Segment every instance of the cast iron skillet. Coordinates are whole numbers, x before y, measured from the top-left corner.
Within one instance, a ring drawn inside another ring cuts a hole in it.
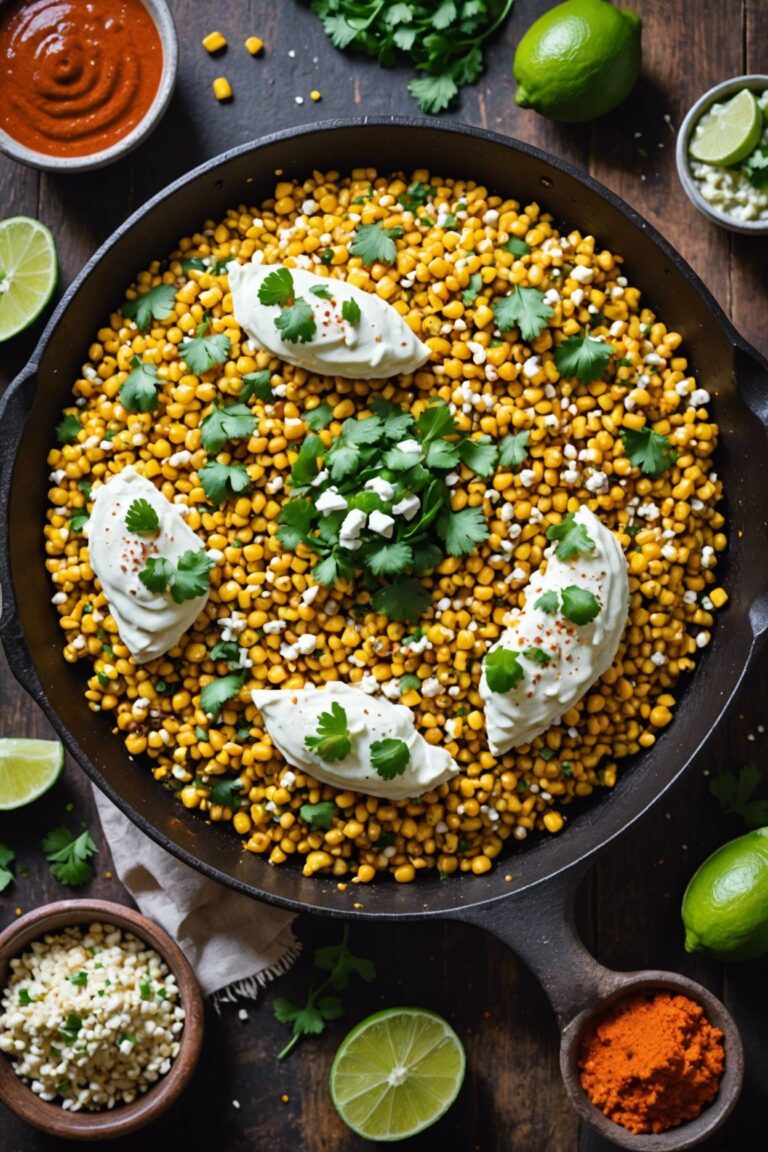
[[[690,268],[643,219],[596,182],[529,146],[475,129],[416,120],[368,118],[279,133],[224,154],[171,185],[125,222],[88,263],[55,312],[28,366],[6,393],[0,413],[0,573],[3,598],[0,632],[14,674],[42,707],[87,773],[143,830],[179,858],[236,890],[292,909],[381,920],[441,916],[477,923],[503,939],[537,972],[552,1001],[563,1032],[561,1063],[568,1090],[580,1114],[616,1143],[639,1150],[690,1149],[722,1122],[735,1102],[741,1084],[742,1056],[738,1033],[723,1006],[703,988],[669,972],[613,973],[596,964],[578,939],[573,928],[572,896],[589,860],[651,807],[693,761],[730,703],[768,631],[768,590],[762,560],[768,548],[768,485],[754,485],[751,477],[764,475],[768,413],[768,365],[738,335]],[[46,456],[54,440],[53,429],[100,319],[124,298],[124,289],[147,263],[172,251],[178,238],[220,218],[229,205],[254,205],[271,193],[276,175],[303,180],[313,169],[347,171],[368,165],[385,172],[426,168],[437,174],[473,179],[526,204],[536,199],[561,222],[597,236],[601,244],[625,256],[627,275],[669,327],[683,332],[688,356],[714,399],[723,438],[716,465],[725,482],[730,546],[721,574],[731,599],[680,701],[674,722],[633,766],[625,766],[613,791],[576,812],[563,833],[514,853],[513,862],[481,877],[461,876],[443,884],[433,872],[409,887],[383,883],[339,892],[334,879],[305,879],[296,867],[275,868],[243,850],[231,831],[192,817],[137,764],[111,734],[109,718],[93,716],[84,703],[82,673],[62,660],[60,633],[44,563],[43,530],[48,480]],[[727,1068],[717,1101],[696,1120],[659,1136],[634,1136],[607,1120],[586,1099],[577,1082],[576,1054],[582,1029],[598,1004],[633,987],[667,987],[692,993],[727,1035]],[[511,867],[514,884],[503,878]]]

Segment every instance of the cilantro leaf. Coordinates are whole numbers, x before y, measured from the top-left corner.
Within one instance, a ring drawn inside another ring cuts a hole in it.
[[[351,752],[351,742],[346,711],[335,700],[331,705],[331,711],[319,713],[316,735],[305,737],[304,743],[306,747],[317,754],[320,758],[330,762],[344,759]]]
[[[748,156],[742,165],[741,171],[757,189],[764,192],[768,190],[768,145],[762,143],[752,152]]]
[[[247,798],[243,795],[245,787],[240,779],[217,779],[210,789],[210,802],[235,811],[241,807],[241,800]]]
[[[294,343],[306,343],[312,340],[316,331],[316,322],[310,305],[301,297],[297,297],[291,306],[285,308],[275,320],[275,326],[285,342]]]
[[[128,531],[136,534],[147,533],[155,533],[159,531],[159,520],[156,510],[145,498],[137,498],[130,504],[125,517],[125,525]]]
[[[576,522],[572,513],[567,513],[560,523],[551,525],[547,529],[546,534],[547,540],[556,541],[555,555],[560,559],[566,561],[580,554],[587,554],[595,550],[595,544],[582,524]]]
[[[423,206],[429,198],[435,191],[434,187],[416,181],[409,185],[406,191],[401,193],[398,197],[398,201],[401,206],[408,211],[412,211]]]
[[[455,468],[460,462],[459,446],[442,439],[435,439],[428,445],[425,463],[429,469],[439,469],[450,470]]]
[[[420,434],[423,446],[429,444],[432,440],[452,435],[456,430],[456,423],[448,405],[444,400],[438,400],[431,404],[421,413],[416,422],[416,426]]]
[[[561,590],[562,606],[562,612],[565,617],[577,625],[583,626],[594,620],[601,610],[601,605],[592,592],[583,589],[576,585],[568,585]]]
[[[334,298],[332,294],[327,287],[321,285],[319,286],[314,286],[309,289],[310,293],[317,297],[331,302]]]
[[[157,390],[162,384],[157,375],[157,367],[153,364],[143,362],[137,354],[130,361],[132,370],[122,385],[119,394],[120,403],[129,412],[141,412],[146,413],[154,411],[157,407]]]
[[[319,432],[328,426],[333,419],[333,409],[327,402],[323,402],[315,408],[309,411],[305,412],[303,418],[308,427],[314,432]]]
[[[214,565],[204,550],[187,550],[180,556],[170,583],[171,597],[177,604],[203,596],[208,590],[210,586],[210,571]]]
[[[517,326],[524,341],[531,341],[538,337],[553,314],[553,309],[544,301],[544,293],[535,288],[516,285],[511,294],[493,302],[492,307],[497,326],[503,333]]]
[[[342,426],[342,435],[347,444],[360,445],[374,444],[379,440],[382,430],[381,422],[377,416],[359,418],[350,418],[345,420]]]
[[[458,453],[462,462],[470,468],[480,477],[489,477],[494,469],[498,454],[498,449],[488,436],[482,436],[478,439],[474,440],[467,438],[460,441],[457,446]]]
[[[377,589],[372,598],[371,605],[375,612],[384,614],[396,621],[415,619],[422,614],[431,601],[431,594],[418,579],[406,577]]]
[[[387,738],[371,743],[371,765],[382,779],[390,780],[404,773],[410,761],[410,751],[407,744],[403,740],[396,738]]]
[[[478,273],[471,275],[467,288],[462,292],[462,302],[466,307],[474,303],[482,289],[483,285],[482,275]]]
[[[251,481],[245,466],[241,464],[226,465],[217,461],[210,461],[199,471],[199,479],[207,497],[214,505],[218,505],[229,496],[246,491],[250,486]]]
[[[81,531],[84,526],[90,517],[86,509],[82,510],[78,510],[73,513],[69,523],[69,527],[71,531]]]
[[[399,689],[401,696],[412,690],[421,691],[422,681],[416,674],[407,674],[400,677],[399,682]]]
[[[677,453],[666,436],[658,433],[647,426],[640,430],[626,428],[621,430],[621,436],[625,451],[632,464],[648,476],[657,477],[674,464],[677,458]]]
[[[343,301],[342,306],[342,318],[351,325],[355,326],[359,324],[361,317],[361,310],[358,302],[354,299],[348,299]]]
[[[328,831],[332,827],[334,818],[339,813],[334,801],[322,801],[315,804],[306,803],[300,806],[299,813],[301,818],[314,830]]]
[[[520,258],[531,253],[531,247],[523,240],[518,237],[512,236],[502,248],[502,251],[510,253]]]
[[[267,275],[259,287],[258,296],[260,303],[266,306],[287,304],[294,299],[294,283],[290,270],[284,267],[279,267]]]
[[[332,986],[338,991],[342,991],[348,986],[350,977],[354,975],[367,982],[374,980],[376,973],[376,968],[372,961],[357,956],[351,952],[347,946],[345,937],[340,944],[323,946],[315,950],[314,959],[315,966],[322,971],[329,972]]]
[[[239,644],[235,641],[220,641],[216,643],[211,651],[210,656],[213,661],[223,660],[230,664],[234,664],[238,669],[240,666],[240,657],[241,649]],[[207,739],[207,735],[203,732],[201,739]]]
[[[135,320],[138,329],[143,332],[149,328],[153,319],[161,321],[167,321],[174,311],[176,300],[176,287],[172,285],[162,284],[156,286],[133,300],[126,300],[122,306],[123,315],[130,319]]]
[[[383,540],[381,544],[374,544],[367,548],[365,554],[365,561],[372,574],[377,577],[398,575],[411,565],[413,558],[413,552],[411,547],[403,542]]]
[[[231,673],[221,678],[215,679],[203,687],[200,694],[200,707],[208,716],[217,717],[223,705],[237,695],[245,682],[245,672],[240,673]]]
[[[555,364],[561,375],[569,378],[575,376],[581,383],[590,383],[600,378],[610,358],[616,351],[615,345],[590,337],[588,328],[583,337],[571,336],[555,349]]]
[[[86,971],[81,971],[69,977],[69,981],[75,986],[82,987],[87,985],[88,975]]]
[[[528,444],[531,434],[527,430],[505,436],[499,444],[499,463],[503,468],[516,467],[523,463],[528,454]]]
[[[512,690],[524,677],[524,669],[519,660],[520,652],[503,647],[498,647],[486,655],[483,663],[484,671],[488,687],[492,692],[506,693]]]
[[[534,607],[549,615],[553,615],[558,611],[559,605],[559,596],[556,591],[550,590],[541,595],[534,603]]]
[[[231,341],[226,334],[205,335],[208,326],[205,322],[199,326],[196,336],[181,342],[179,350],[191,373],[198,376],[203,374],[226,361],[231,347]]]
[[[478,545],[489,537],[489,529],[481,507],[473,507],[455,511],[444,511],[437,520],[438,532],[444,541],[448,554],[452,556],[468,555]]]
[[[459,89],[455,80],[448,73],[440,76],[426,76],[415,79],[408,83],[408,90],[424,114],[434,115],[448,108],[458,93]]]
[[[198,257],[192,257],[179,260],[183,273],[188,273],[193,270],[202,272],[206,270],[206,266],[202,258]]]
[[[763,774],[757,764],[751,762],[742,766],[737,774],[729,769],[717,775],[710,784],[710,791],[718,800],[725,815],[734,814],[740,817],[750,829],[755,829],[768,825],[768,798],[754,798],[754,793],[762,782]]]
[[[244,405],[254,396],[266,403],[274,403],[275,395],[271,385],[271,374],[268,369],[243,375],[243,384],[238,399]]]
[[[371,224],[359,225],[350,244],[349,250],[351,255],[360,257],[364,266],[369,267],[375,263],[392,264],[396,257],[397,249],[394,241],[402,237],[403,229],[399,227],[384,229],[379,221]]]
[[[12,870],[9,866],[15,858],[15,852],[6,844],[0,841],[0,892],[4,891],[15,878]]]
[[[55,429],[58,443],[63,444],[70,444],[76,441],[77,435],[82,429],[82,424],[77,414],[73,413],[66,413]]]
[[[532,646],[525,649],[522,654],[525,658],[539,665],[544,666],[550,663],[553,659],[552,655],[541,648],[536,646]]]
[[[59,1034],[64,1042],[68,1044],[73,1044],[77,1039],[79,1033],[83,1026],[82,1018],[76,1013],[69,1013],[66,1018],[65,1022],[59,1030]]]
[[[378,416],[382,424],[382,435],[392,441],[401,441],[412,428],[414,421],[410,413],[405,411],[394,404],[380,397],[374,397],[369,404],[371,411]]]
[[[208,453],[217,454],[228,440],[246,438],[252,435],[256,426],[256,417],[245,403],[236,402],[225,407],[215,407],[201,422],[200,429],[203,446]]]
[[[77,887],[87,883],[93,878],[93,868],[88,862],[88,858],[99,851],[87,828],[77,838],[64,826],[59,826],[47,834],[42,841],[43,851],[50,865],[51,872],[55,879],[68,886]]]
[[[291,480],[294,487],[303,487],[310,484],[319,472],[317,458],[323,456],[325,449],[323,442],[318,435],[309,435],[303,442],[297,457],[292,467]]]
[[[163,556],[149,556],[146,564],[139,574],[139,579],[149,591],[156,593],[162,593],[167,589],[174,574],[174,564]]]
[[[299,543],[307,542],[312,526],[315,513],[311,500],[298,498],[289,501],[283,506],[278,516],[278,539],[287,549],[295,549]]]

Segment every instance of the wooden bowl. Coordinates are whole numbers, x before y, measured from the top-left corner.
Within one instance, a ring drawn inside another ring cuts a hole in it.
[[[59,1103],[43,1101],[14,1071],[10,1058],[0,1053],[0,1100],[19,1117],[33,1126],[52,1135],[72,1140],[94,1141],[124,1136],[153,1121],[174,1103],[190,1079],[199,1058],[203,1035],[203,1000],[194,972],[178,946],[162,928],[130,908],[109,901],[74,899],[47,904],[21,917],[0,935],[0,988],[5,988],[11,959],[21,954],[30,943],[58,929],[97,922],[109,924],[129,931],[156,950],[175,976],[186,1015],[180,1038],[180,1050],[167,1073],[133,1102],[99,1112],[67,1111]]]

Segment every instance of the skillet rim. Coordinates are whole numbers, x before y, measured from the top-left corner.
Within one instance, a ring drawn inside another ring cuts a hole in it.
[[[717,705],[717,718],[689,756],[662,781],[650,799],[619,796],[607,810],[595,814],[596,829],[606,834],[597,839],[595,824],[590,829],[593,842],[586,848],[579,847],[577,828],[569,859],[518,887],[488,895],[481,877],[458,877],[451,886],[456,898],[447,907],[429,908],[420,903],[419,884],[396,889],[410,896],[410,904],[387,898],[387,908],[373,911],[328,903],[328,897],[338,898],[335,877],[310,879],[314,900],[296,899],[252,884],[195,857],[137,811],[101,774],[69,731],[64,720],[46,697],[21,628],[11,577],[10,528],[6,498],[0,520],[0,579],[5,607],[0,622],[0,631],[13,673],[52,721],[69,751],[93,782],[150,838],[194,869],[234,890],[293,911],[311,911],[329,915],[368,919],[414,919],[429,916],[455,917],[472,908],[490,906],[507,897],[523,895],[588,862],[650,810],[686,772],[727,713],[758,650],[766,626],[756,628],[750,612],[761,598],[749,605],[745,614],[752,634],[728,699]],[[230,149],[178,177],[139,207],[103,242],[81,270],[57,306],[39,340],[25,369],[11,382],[0,402],[0,421],[25,382],[36,373],[48,345],[72,301],[95,267],[109,256],[111,249],[155,209],[197,180],[237,158],[277,144],[316,137],[322,133],[366,129],[425,130],[434,135],[466,137],[514,153],[519,152],[576,182],[604,201],[663,253],[675,270],[700,297],[726,341],[768,375],[768,362],[739,334],[709,290],[675,249],[636,210],[586,172],[525,142],[490,131],[455,122],[437,123],[417,117],[366,117],[334,118],[312,125],[275,132]],[[15,460],[23,433],[23,427],[8,465],[0,476],[0,499],[10,493]],[[359,892],[377,893],[381,888],[369,884]]]

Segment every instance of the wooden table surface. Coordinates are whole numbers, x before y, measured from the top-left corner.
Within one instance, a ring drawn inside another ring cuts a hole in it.
[[[473,927],[433,923],[354,927],[352,946],[378,964],[378,978],[348,998],[349,1015],[278,1063],[275,1058],[287,1031],[273,1019],[268,993],[242,1022],[232,1006],[208,1014],[204,1055],[189,1092],[166,1116],[139,1136],[112,1145],[147,1152],[176,1147],[188,1150],[344,1152],[371,1147],[348,1132],[333,1112],[325,1086],[333,1052],[348,1025],[379,1007],[412,1002],[447,1015],[465,1041],[470,1065],[465,1086],[449,1117],[410,1144],[414,1151],[441,1148],[462,1152],[593,1152],[611,1147],[579,1124],[568,1103],[557,1068],[558,1036],[552,1012],[534,978],[502,945]],[[382,71],[374,62],[336,52],[306,5],[290,1],[170,0],[180,37],[179,84],[170,109],[154,136],[131,156],[104,170],[80,176],[47,176],[0,158],[0,217],[24,213],[41,218],[55,234],[64,290],[94,250],[131,211],[172,179],[206,158],[268,132],[336,116],[416,113],[405,87],[408,70]],[[620,109],[593,124],[561,127],[514,106],[511,60],[522,31],[550,4],[545,0],[517,0],[509,21],[488,52],[488,69],[476,88],[466,89],[452,118],[520,138],[568,160],[606,184],[650,220],[692,265],[748,340],[768,354],[765,319],[768,239],[747,240],[717,229],[693,210],[678,184],[674,162],[675,131],[691,103],[713,83],[741,73],[768,72],[767,0],[634,0],[643,19],[644,68],[636,89]],[[768,703],[768,659],[764,658],[712,745],[670,797],[599,860],[580,894],[579,921],[584,938],[601,962],[619,969],[650,967],[676,970],[704,983],[724,999],[742,1030],[747,1062],[745,1093],[727,1126],[704,1147],[709,1152],[757,1152],[766,1148],[765,1119],[768,1108],[768,1041],[765,1034],[767,961],[728,967],[684,953],[678,905],[688,877],[711,850],[744,829],[721,815],[705,779],[712,766],[766,761],[766,736],[760,731]],[[40,849],[40,836],[67,817],[66,805],[93,829],[99,848],[97,879],[77,893],[128,901],[127,894],[113,875],[87,782],[75,762],[47,797],[26,810],[0,815],[0,838],[14,846],[24,874],[0,899],[0,927],[18,913],[65,894],[51,878]],[[4,663],[0,666],[0,735],[52,736],[44,718],[13,680]],[[296,925],[305,953],[276,991],[297,998],[307,985],[313,947],[339,938],[339,923],[301,916]],[[35,1152],[67,1146],[28,1128],[0,1106],[0,1152]],[[42,327],[38,326],[2,347],[0,386],[6,385],[27,360]],[[230,48],[217,61],[204,54],[199,40],[215,26],[229,38]],[[223,72],[236,90],[231,105],[216,104],[210,81]],[[265,54],[254,61],[240,46],[251,33],[265,40]],[[313,87],[323,92],[319,105],[308,99]]]

